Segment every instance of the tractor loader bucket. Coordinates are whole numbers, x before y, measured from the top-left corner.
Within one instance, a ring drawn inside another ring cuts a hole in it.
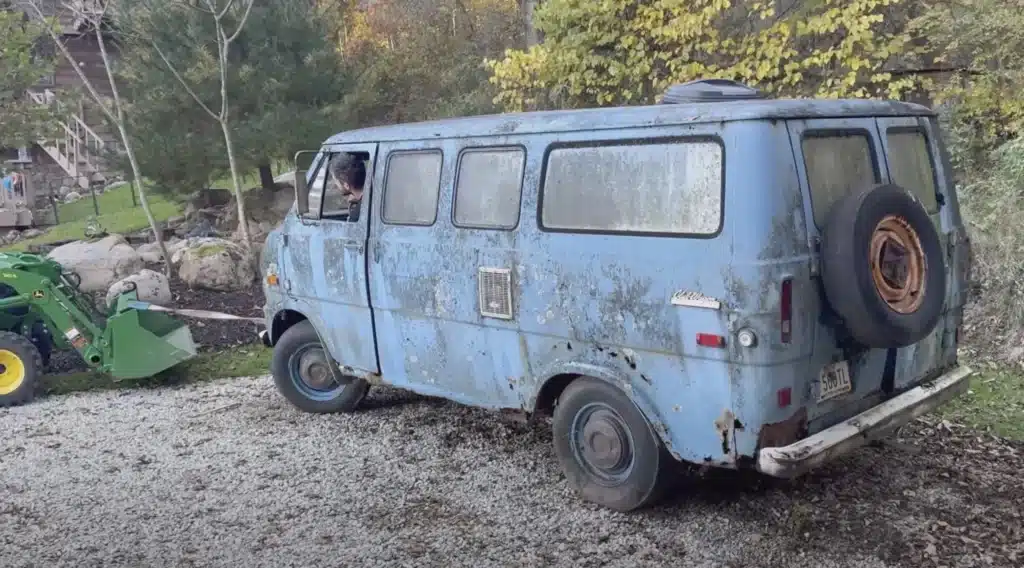
[[[108,319],[105,334],[111,353],[110,374],[116,379],[132,379],[149,377],[196,356],[197,350],[188,326],[163,313],[153,311],[139,310],[135,306],[145,304],[138,302],[134,289],[119,296],[112,316]]]

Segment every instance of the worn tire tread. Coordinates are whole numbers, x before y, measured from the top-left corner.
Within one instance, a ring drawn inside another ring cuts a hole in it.
[[[672,480],[672,466],[677,463],[667,450],[639,408],[622,390],[604,380],[588,377],[581,377],[570,383],[562,393],[555,408],[552,423],[554,449],[566,477],[572,487],[585,499],[620,512],[628,512],[645,508],[655,504],[662,499]],[[567,439],[577,408],[589,400],[599,400],[611,404],[627,424],[633,437],[637,461],[630,479],[626,484],[634,484],[615,495],[602,487],[585,483],[587,474],[575,461]]]
[[[321,341],[311,322],[307,320],[295,324],[286,330],[274,346],[271,362],[271,371],[276,388],[289,402],[304,412],[317,414],[353,412],[366,396],[370,385],[366,380],[352,377],[352,382],[335,398],[327,401],[319,401],[308,398],[298,391],[292,383],[288,366],[288,358],[293,350],[312,341]],[[331,359],[336,372],[341,372]]]

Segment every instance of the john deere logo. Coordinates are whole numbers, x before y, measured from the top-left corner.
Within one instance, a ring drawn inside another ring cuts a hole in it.
[[[41,299],[45,297],[45,292],[42,290],[34,290],[32,293],[32,298],[35,299]]]

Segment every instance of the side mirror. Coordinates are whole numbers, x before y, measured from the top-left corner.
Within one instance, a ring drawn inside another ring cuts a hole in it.
[[[294,186],[297,206],[297,212],[299,216],[303,216],[307,215],[309,210],[308,195],[308,187],[306,181],[306,171],[297,169],[294,173],[293,188]]]

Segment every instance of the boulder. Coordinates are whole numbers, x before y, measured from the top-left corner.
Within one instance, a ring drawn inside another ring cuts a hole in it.
[[[195,224],[186,232],[185,237],[188,238],[202,238],[219,237],[220,235],[212,222],[205,218],[199,218]]]
[[[179,276],[189,287],[220,291],[235,291],[249,288],[253,279],[251,260],[242,246],[225,239],[209,239],[203,242],[186,245],[180,250],[180,261]]]
[[[3,241],[9,244],[14,243],[20,240],[23,236],[21,232],[17,230],[11,230],[3,237]]]
[[[146,264],[155,264],[164,261],[158,244],[154,242],[141,244],[136,250]]]
[[[130,288],[129,283],[135,283],[138,299],[147,302],[159,305],[168,305],[172,300],[169,282],[166,276],[153,270],[144,269],[139,272],[116,282],[108,289],[106,296],[106,304],[109,308],[119,295]]]
[[[83,196],[78,192],[72,191],[64,196],[64,201],[67,203],[71,203],[80,200]]]
[[[287,189],[282,189],[271,191],[260,188],[254,188],[244,193],[244,203],[249,220],[258,223],[269,223],[276,226],[283,220],[294,203],[294,192]],[[232,199],[231,203],[227,205],[223,222],[233,230],[238,227],[238,214],[236,201]]]
[[[267,235],[276,228],[277,224],[265,221],[259,222],[253,221],[249,221],[249,231],[253,244],[261,243],[266,239]],[[231,239],[237,242],[243,241],[240,226],[237,226],[231,236]]]
[[[210,188],[206,189],[202,189],[190,195],[186,203],[186,211],[190,206],[194,210],[200,210],[215,207],[221,207],[227,205],[232,199],[233,195],[231,191],[226,189],[219,189]]]
[[[128,243],[121,235],[110,235],[95,241],[76,241],[59,246],[49,253],[48,257],[60,263],[65,269],[73,271],[81,277],[80,287],[83,291],[93,293],[102,293],[107,291],[113,283],[143,269],[143,259]]]
[[[35,238],[43,235],[45,231],[35,228],[25,230],[22,234],[22,238],[27,239]]]

